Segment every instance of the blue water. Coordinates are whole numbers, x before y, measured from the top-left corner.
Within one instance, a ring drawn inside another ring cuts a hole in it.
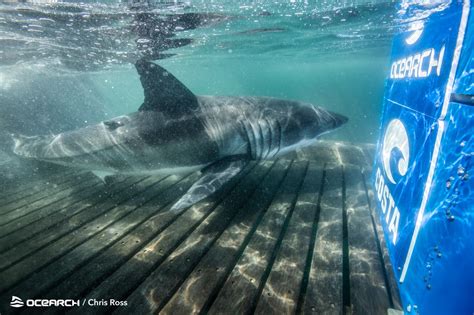
[[[196,1],[143,4],[131,4],[110,1],[83,3],[4,3],[0,5],[0,131],[0,144],[7,142],[7,133],[46,134],[72,129],[137,110],[143,100],[143,91],[133,65],[135,61],[144,56],[154,60],[174,74],[195,93],[201,95],[260,95],[308,101],[346,115],[351,120],[345,127],[324,137],[353,142],[375,142],[378,130],[384,79],[387,71],[395,4],[390,2],[362,1],[287,1]],[[144,12],[151,17],[147,20],[136,18]]]

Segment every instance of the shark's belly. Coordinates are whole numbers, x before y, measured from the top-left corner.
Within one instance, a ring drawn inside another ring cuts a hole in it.
[[[138,136],[128,137],[125,141],[116,136],[113,142],[103,145],[91,145],[90,140],[85,146],[83,138],[76,137],[73,143],[53,141],[46,145],[47,149],[41,150],[48,153],[36,155],[36,158],[53,163],[84,169],[129,174],[149,174],[153,173],[164,174],[173,174],[187,172],[199,169],[214,162],[221,157],[217,147],[208,137],[177,137],[167,141],[158,141],[151,143]]]
[[[58,164],[85,169],[98,170],[128,174],[174,174],[193,171],[201,168],[213,162],[218,159],[218,155],[207,153],[207,158],[203,157],[203,152],[198,156],[189,146],[188,148],[183,144],[177,144],[155,147],[145,146],[130,148],[126,146],[116,146],[105,149],[74,156],[60,156],[44,160]]]

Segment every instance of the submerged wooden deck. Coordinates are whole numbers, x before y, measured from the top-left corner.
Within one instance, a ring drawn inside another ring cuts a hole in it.
[[[89,173],[61,172],[0,191],[0,313],[42,311],[49,312],[146,314],[150,313],[177,314],[201,313],[218,314],[283,314],[304,313],[327,314],[386,314],[388,308],[400,308],[399,297],[388,260],[380,226],[373,212],[372,195],[368,181],[374,147],[368,146],[359,147],[340,143],[323,142],[314,148],[278,160],[251,164],[227,185],[214,195],[179,213],[167,211],[198,177],[197,173],[181,176],[155,177],[114,177],[105,184]],[[25,301],[30,298],[53,299],[79,299],[85,306],[69,308],[13,308],[9,306],[13,295]],[[110,306],[110,299],[126,301],[127,306]],[[87,306],[90,298],[108,305]]]

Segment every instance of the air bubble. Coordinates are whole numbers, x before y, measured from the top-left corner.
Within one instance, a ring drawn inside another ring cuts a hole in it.
[[[448,179],[446,182],[446,189],[450,189],[452,184],[450,180]]]

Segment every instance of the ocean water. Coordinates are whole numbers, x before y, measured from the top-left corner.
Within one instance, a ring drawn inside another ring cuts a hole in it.
[[[350,122],[343,128],[324,137],[352,142],[375,142],[378,130],[384,79],[387,72],[395,3],[390,2],[368,1],[205,1],[126,3],[110,1],[95,2],[52,2],[35,1],[31,3],[4,2],[0,7],[0,139],[5,152],[10,132],[28,135],[55,133],[80,127],[108,118],[135,111],[143,101],[143,91],[133,65],[141,57],[154,60],[172,73],[198,95],[258,95],[307,101],[346,115]]]

